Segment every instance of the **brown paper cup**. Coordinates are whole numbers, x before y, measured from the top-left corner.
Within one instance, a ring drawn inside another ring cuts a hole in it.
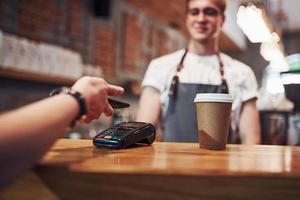
[[[226,149],[226,147],[228,136],[228,132],[230,123],[231,109],[233,100],[231,95],[227,94],[209,93],[201,93],[196,95],[196,97],[194,101],[196,105],[197,118],[198,134],[200,148],[212,150],[222,150]]]

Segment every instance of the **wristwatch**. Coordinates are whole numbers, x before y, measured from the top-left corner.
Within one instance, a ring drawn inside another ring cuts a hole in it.
[[[77,102],[79,106],[79,112],[78,114],[72,122],[71,121],[70,127],[74,127],[81,118],[86,114],[87,114],[87,107],[85,98],[84,98],[80,92],[74,91],[71,88],[67,87],[62,87],[54,89],[50,92],[50,96],[53,96],[59,94],[66,94],[72,96]]]

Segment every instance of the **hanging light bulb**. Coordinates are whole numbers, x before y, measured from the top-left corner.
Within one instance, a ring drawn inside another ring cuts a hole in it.
[[[280,36],[275,32],[271,31],[271,26],[269,22],[264,9],[258,7],[253,4],[249,4],[246,6],[243,5],[239,7],[237,15],[237,23],[240,27],[244,33],[252,43],[261,43],[260,52],[264,59],[270,62],[270,65],[273,71],[284,71],[288,70],[288,65],[283,52],[280,46]]]
[[[273,71],[287,71],[288,69],[288,64],[285,57],[283,52],[281,50],[279,42],[280,42],[280,38],[278,34],[274,32],[272,34],[271,40],[266,42],[262,42],[261,45],[260,49],[260,53],[263,57],[266,60],[270,62],[270,65]]]
[[[246,6],[240,6],[238,10],[237,17],[237,23],[242,30],[248,38],[252,43],[259,43],[272,40],[271,39],[271,32],[264,19],[262,9],[259,8],[254,5],[250,5]]]

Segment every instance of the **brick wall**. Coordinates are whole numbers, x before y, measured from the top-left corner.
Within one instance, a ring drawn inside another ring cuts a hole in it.
[[[122,48],[120,49],[121,53],[117,54],[117,58],[120,62],[116,65],[117,72],[126,78],[132,79],[141,80],[148,64],[152,58],[171,52],[185,45],[186,41],[184,30],[184,10],[180,10],[183,0],[166,1],[150,0],[125,0],[121,2],[120,1],[118,6],[119,10],[119,20],[117,16],[116,19],[121,25],[123,33],[118,39]],[[173,8],[175,4],[178,8]]]
[[[18,35],[32,40],[44,42],[69,48],[74,50],[82,54],[85,62],[91,62],[88,60],[89,36],[89,15],[85,1],[77,0],[72,0],[68,1],[64,0],[60,1],[56,0],[49,0],[45,1],[41,0],[12,0],[14,1],[6,0],[0,0],[0,28],[5,32]]]
[[[163,0],[111,0],[111,14],[108,19],[94,16],[91,6],[92,0],[0,0],[0,27],[1,31],[30,39],[39,42],[43,42],[60,46],[74,50],[80,53],[85,64],[91,64],[96,66],[100,66],[104,74],[105,78],[111,82],[120,83],[126,83],[129,81],[141,81],[143,75],[150,60],[154,57],[165,54],[178,48],[185,43],[182,7],[183,0],[161,1]],[[2,94],[0,98],[2,103],[0,111],[20,106],[47,96],[50,89],[59,86],[54,84],[37,83],[30,81],[14,80],[0,76]],[[24,92],[20,92],[20,86],[22,89]]]
[[[96,65],[101,67],[106,78],[117,81],[119,79],[141,79],[147,65],[152,58],[174,50],[180,46],[180,41],[184,39],[181,34],[184,33],[183,16],[183,10],[184,0],[160,1],[162,0],[117,0],[111,1],[112,13],[109,19],[98,18],[94,16],[91,6],[91,1],[85,0],[0,0],[0,29],[7,33],[14,34],[34,40],[53,44],[69,48],[78,52],[82,55],[84,63]],[[168,35],[170,31],[178,32],[178,36],[172,38]],[[171,29],[170,26],[177,29]]]
[[[124,54],[124,59],[123,64],[124,68],[126,71],[135,72],[137,71],[137,67],[136,63],[137,59],[144,59],[145,57],[140,45],[138,44],[142,44],[143,40],[143,33],[141,27],[138,26],[138,17],[127,14],[128,15],[124,14],[124,21],[125,29],[124,36],[125,34],[124,49],[125,49]]]
[[[19,1],[18,20],[16,33],[28,38],[40,41],[41,40],[55,43],[55,38],[50,36],[51,32],[53,36],[55,32],[55,24],[63,23],[63,12],[64,10],[60,8],[51,1],[27,1],[23,0]]]
[[[140,10],[143,11],[146,15],[162,24],[162,25],[169,26],[175,25],[177,29],[181,32],[185,33],[184,15],[185,13],[185,0],[159,1],[161,0],[124,0],[128,3],[135,6],[136,7]]]
[[[102,25],[95,27],[95,37],[93,49],[95,61],[96,64],[102,67],[103,73],[107,76],[114,76],[115,74],[116,58],[116,50],[117,46],[116,41],[116,36],[114,32],[106,27]]]

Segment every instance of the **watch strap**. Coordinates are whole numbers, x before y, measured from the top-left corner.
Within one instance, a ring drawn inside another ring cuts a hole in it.
[[[59,88],[54,89],[50,92],[50,96],[52,96],[60,94],[66,94],[72,96],[77,102],[79,106],[79,112],[78,114],[72,122],[70,126],[73,127],[77,124],[77,123],[82,117],[83,116],[87,113],[87,107],[85,98],[84,98],[80,92],[74,91],[71,88],[67,87],[61,87]]]

